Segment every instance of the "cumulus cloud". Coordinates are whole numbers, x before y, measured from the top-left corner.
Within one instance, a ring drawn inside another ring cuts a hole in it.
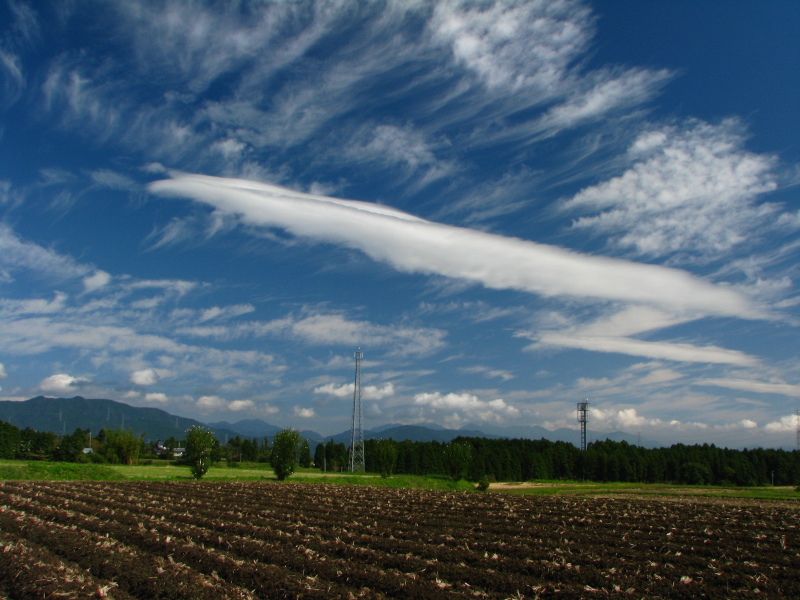
[[[639,415],[636,409],[631,407],[620,409],[605,409],[590,405],[588,418],[592,426],[600,429],[615,428],[633,427],[637,428],[647,424],[658,425],[662,422],[658,419],[649,420]]]
[[[379,400],[384,398],[393,396],[396,392],[393,384],[390,382],[380,386],[369,385],[361,387],[362,398],[368,400]],[[313,390],[315,394],[324,394],[342,398],[353,397],[355,389],[355,383],[340,385],[329,383],[318,387]]]
[[[750,419],[743,419],[736,422],[721,425],[713,426],[715,430],[727,431],[746,430],[754,430],[758,428],[758,423]]]
[[[228,405],[228,409],[232,411],[237,412],[255,407],[253,401],[249,400],[233,400]]]
[[[294,415],[301,418],[312,418],[316,416],[316,414],[313,408],[305,408],[298,406],[294,406]]]
[[[163,393],[146,393],[145,396],[145,402],[152,403],[165,404],[169,401],[169,397]]]
[[[221,397],[214,395],[207,395],[205,396],[201,396],[196,402],[196,406],[202,410],[208,411],[221,410],[227,408],[227,402]]]
[[[749,419],[742,419],[738,421],[721,425],[711,425],[707,423],[696,421],[683,421],[675,419],[665,420],[655,417],[647,417],[639,413],[637,409],[629,406],[623,408],[589,406],[589,420],[591,427],[601,430],[615,429],[631,431],[643,429],[653,431],[673,430],[683,432],[712,430],[721,431],[752,430],[758,427],[757,423]]]
[[[771,433],[786,433],[795,431],[798,426],[798,416],[796,414],[783,416],[778,420],[769,423],[764,426],[765,430]]]
[[[188,197],[239,217],[244,224],[261,227],[281,227],[296,236],[320,242],[334,243],[361,250],[376,261],[385,262],[401,272],[432,274],[468,280],[490,288],[519,290],[549,297],[564,296],[643,303],[669,308],[674,311],[718,315],[752,316],[756,312],[748,300],[736,291],[711,284],[686,272],[659,266],[581,254],[561,248],[473,230],[438,224],[380,205],[301,193],[276,186],[249,181],[178,173],[172,179],[153,182],[148,188],[154,193],[167,196]]]
[[[151,385],[160,382],[160,376],[157,370],[152,368],[148,368],[135,371],[131,374],[129,379],[132,384],[144,386]]]
[[[205,412],[212,412],[225,410],[235,412],[237,412],[253,408],[255,404],[250,400],[240,400],[228,401],[221,397],[216,395],[206,395],[199,398],[195,403],[198,408]]]
[[[73,393],[79,388],[87,384],[92,383],[90,379],[83,377],[76,377],[63,373],[52,375],[46,378],[39,383],[39,389],[46,392],[50,392],[62,394]]]
[[[438,392],[432,393],[419,393],[414,396],[414,405],[424,407],[437,411],[453,411],[457,418],[449,417],[450,421],[467,420],[476,420],[484,422],[494,422],[501,423],[509,419],[517,418],[520,414],[520,410],[499,398],[488,401],[481,400],[473,394],[463,393],[459,394],[455,393],[442,394]]]
[[[5,367],[3,363],[0,363],[0,379],[3,379],[8,377]]]

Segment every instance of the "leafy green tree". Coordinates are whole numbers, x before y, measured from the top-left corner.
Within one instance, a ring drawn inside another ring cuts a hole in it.
[[[88,461],[83,454],[83,449],[88,442],[89,430],[83,430],[78,427],[73,434],[61,436],[58,446],[53,454],[53,459],[57,461],[70,462],[74,462],[83,459]]]
[[[348,462],[348,456],[347,447],[342,443],[336,443],[331,438],[325,445],[324,465],[327,471],[337,472],[343,470],[346,466]]]
[[[470,465],[472,458],[472,447],[468,442],[458,441],[452,441],[444,445],[444,462],[447,473],[455,482],[464,478]]]
[[[318,443],[315,449],[313,460],[314,466],[324,471],[326,467],[325,447],[325,443]]]
[[[308,441],[304,439],[301,444],[299,452],[299,457],[298,461],[300,466],[306,468],[310,467],[312,463],[312,458]]]
[[[0,458],[9,459],[15,458],[21,449],[22,437],[22,433],[16,426],[0,420]]]
[[[399,451],[397,442],[392,439],[382,439],[377,441],[375,452],[381,477],[386,478],[391,477],[394,471],[397,461]]]
[[[258,454],[257,458],[258,462],[269,462],[270,454],[271,451],[269,443],[268,437],[265,436],[259,444],[258,447]]]
[[[133,430],[127,430],[120,428],[118,431],[103,429],[98,437],[101,442],[101,447],[100,452],[105,458],[107,462],[114,464],[121,464],[132,465],[138,462],[142,442],[141,438],[135,436]]]
[[[208,470],[211,464],[212,452],[214,450],[216,439],[212,431],[196,426],[192,426],[186,433],[185,460],[190,466],[192,474],[198,481]]]
[[[298,456],[301,441],[301,437],[299,431],[287,428],[284,428],[275,435],[271,454],[271,464],[274,472],[278,480],[282,481],[289,477],[294,471]]]

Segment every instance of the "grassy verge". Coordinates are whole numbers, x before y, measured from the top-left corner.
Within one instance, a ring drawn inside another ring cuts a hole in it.
[[[704,498],[730,498],[800,502],[800,494],[792,487],[738,487],[682,486],[658,484],[576,482],[572,481],[542,481],[518,483],[493,483],[488,493],[508,493],[539,496],[549,495],[641,497]],[[110,465],[0,460],[0,480],[157,480],[188,481],[193,479],[188,466],[177,466],[165,461],[156,461],[143,465]],[[382,478],[376,474],[324,473],[312,468],[298,468],[288,481],[316,484],[334,483],[338,484],[452,491],[474,491],[476,484],[464,481],[454,482],[446,477],[398,475],[388,478]],[[276,480],[270,465],[261,463],[237,463],[233,466],[221,463],[211,467],[203,480],[210,481],[255,481]]]
[[[102,465],[48,462],[23,462],[1,461],[0,466],[0,480],[89,480],[96,481],[125,479],[126,477],[107,466]]]
[[[701,498],[735,498],[761,500],[779,500],[800,502],[800,495],[793,486],[783,486],[745,487],[672,485],[664,484],[618,483],[572,482],[564,481],[534,481],[523,483],[493,483],[489,492],[500,493],[510,493],[528,495],[551,495],[608,496],[633,497],[650,496],[684,498],[690,497]]]

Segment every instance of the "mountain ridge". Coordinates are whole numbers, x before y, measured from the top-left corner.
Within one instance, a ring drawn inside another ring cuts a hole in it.
[[[133,429],[135,435],[143,435],[146,441],[162,440],[173,437],[180,441],[190,426],[202,426],[210,428],[222,443],[236,436],[250,438],[272,438],[282,428],[259,419],[243,419],[234,423],[223,421],[205,423],[193,419],[176,416],[156,407],[136,407],[110,399],[88,399],[78,396],[71,398],[53,398],[39,396],[22,402],[0,401],[0,418],[20,428],[30,427],[40,431],[51,431],[58,434],[71,433],[77,428],[86,429],[96,432],[103,428],[116,429],[120,428]],[[538,425],[499,426],[470,423],[459,429],[450,429],[431,423],[410,425],[391,423],[364,430],[364,439],[393,439],[397,441],[436,442],[445,443],[457,437],[543,439],[579,444],[579,431],[570,429],[549,430]],[[349,445],[351,434],[349,429],[338,434],[325,436],[311,430],[302,431],[301,435],[311,443],[324,443],[329,440]],[[588,430],[589,439],[608,439],[636,444],[637,437],[625,432],[602,433]]]

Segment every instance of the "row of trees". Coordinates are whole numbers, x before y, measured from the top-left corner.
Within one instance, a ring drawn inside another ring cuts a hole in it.
[[[302,439],[298,431],[289,429],[282,430],[276,434],[271,448],[266,437],[261,442],[235,437],[222,447],[213,432],[201,427],[193,427],[188,430],[184,440],[168,439],[165,444],[144,444],[142,437],[135,436],[132,430],[116,430],[103,429],[94,439],[89,430],[77,429],[73,434],[58,436],[49,432],[40,433],[28,428],[22,430],[11,424],[0,420],[0,458],[76,462],[92,461],[119,464],[135,464],[144,452],[157,453],[159,448],[171,458],[174,448],[185,447],[185,453],[179,461],[189,466],[193,476],[198,479],[205,475],[212,463],[221,460],[224,455],[243,461],[268,460],[278,479],[283,481],[293,473],[296,465],[308,467],[312,464],[309,442]]]
[[[450,443],[377,440],[365,440],[365,467],[367,471],[383,474],[441,475],[478,481],[486,477],[499,481],[522,481],[534,479],[581,479],[585,480],[706,485],[796,485],[800,483],[800,452],[758,448],[741,450],[722,448],[707,444],[690,446],[679,444],[666,448],[647,449],[624,442],[602,441],[590,443],[585,453],[569,443],[544,440],[457,438]],[[103,429],[94,439],[88,430],[77,429],[72,435],[58,436],[50,432],[38,432],[28,428],[23,430],[0,420],[0,457],[36,460],[87,461],[133,464],[142,456],[154,456],[155,446],[146,444],[131,431]],[[191,429],[184,440],[167,440],[167,457],[172,458],[172,448],[184,446],[188,450],[183,462],[197,465],[201,476],[211,463],[221,460],[270,462],[279,480],[291,475],[295,466],[308,467],[312,465],[309,443],[293,430],[284,430],[274,437],[272,447],[266,437],[261,440],[236,437],[221,446],[212,433],[201,428],[203,454],[194,456]],[[325,471],[342,471],[348,468],[348,447],[330,440],[317,445],[313,457],[313,465]],[[88,446],[94,451],[88,455],[83,452]]]
[[[680,443],[667,448],[649,449],[623,442],[601,441],[590,443],[585,453],[571,444],[560,441],[513,439],[457,438],[450,443],[382,440],[365,440],[365,462],[367,471],[385,474],[441,475],[478,481],[485,477],[500,481],[524,481],[534,479],[581,479],[585,480],[654,483],[676,483],[696,485],[797,485],[800,481],[800,452],[758,448],[740,450],[721,448],[708,444],[688,446]]]
[[[187,447],[188,435],[181,439],[171,437],[161,441],[145,443],[142,436],[135,436],[132,430],[103,429],[94,436],[90,430],[78,428],[72,434],[60,435],[50,432],[40,432],[29,428],[21,429],[0,419],[0,458],[28,460],[50,460],[64,462],[88,462],[122,464],[134,464],[140,459],[175,459],[175,449]],[[235,436],[222,445],[214,436],[209,456],[211,462],[227,461],[232,462],[270,462],[272,449],[267,438],[245,438]],[[313,463],[308,440],[300,440],[297,461],[300,466],[309,467]]]
[[[59,436],[51,432],[39,432],[29,428],[21,429],[0,420],[0,458],[35,460],[51,460],[67,462],[75,462],[92,461],[119,464],[135,464],[144,446],[140,437],[136,437],[131,430],[119,430],[103,429],[94,438],[89,430],[77,429],[72,434]],[[91,449],[91,455],[84,450]]]
[[[282,481],[289,477],[294,471],[296,465],[307,455],[306,466],[310,466],[310,454],[307,440],[302,440],[299,432],[291,429],[283,429],[276,434],[269,454],[270,463],[277,478]],[[215,450],[219,450],[219,444],[213,432],[204,428],[194,426],[187,431],[185,451],[182,461],[188,464],[195,479],[199,479],[206,474],[213,460]]]

